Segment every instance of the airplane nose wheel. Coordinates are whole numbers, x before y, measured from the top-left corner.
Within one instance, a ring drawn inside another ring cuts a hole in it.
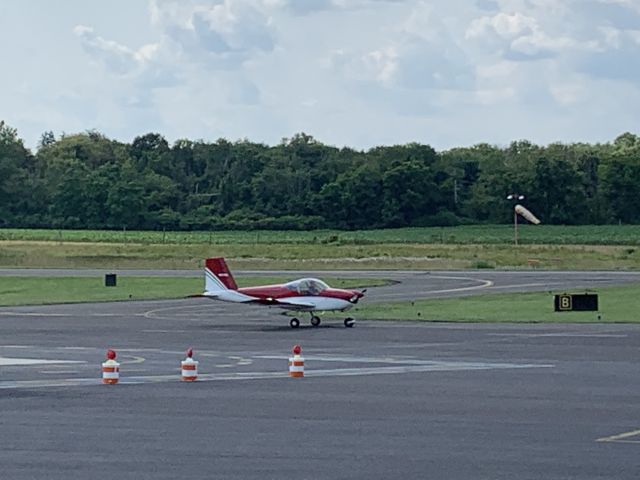
[[[355,324],[355,319],[350,317],[344,320],[344,323],[345,327],[352,328]]]
[[[317,316],[312,316],[311,319],[311,325],[315,327],[317,327],[320,325],[321,321],[321,319]]]
[[[297,318],[293,318],[290,320],[290,324],[291,328],[298,328],[300,324],[299,320]]]

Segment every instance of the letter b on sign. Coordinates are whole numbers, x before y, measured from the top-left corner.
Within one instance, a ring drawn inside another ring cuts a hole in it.
[[[572,300],[571,296],[567,295],[561,295],[559,301],[559,309],[564,311],[567,310],[572,310]]]

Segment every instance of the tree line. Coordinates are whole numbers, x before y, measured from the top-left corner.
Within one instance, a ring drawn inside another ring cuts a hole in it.
[[[542,146],[519,140],[506,147],[484,144],[438,152],[428,145],[416,143],[371,148],[365,151],[326,145],[302,132],[271,146],[244,140],[233,142],[223,139],[213,142],[181,139],[170,145],[163,136],[153,132],[135,138],[130,144],[113,140],[96,131],[57,137],[51,132],[44,132],[35,153],[24,146],[15,129],[0,121],[0,227],[99,229],[169,229],[192,230],[231,229],[308,229],[323,228],[356,229],[510,222],[513,205],[505,197],[512,192],[526,196],[522,202],[546,224],[573,224],[640,223],[640,137],[627,132],[607,144],[553,144]]]

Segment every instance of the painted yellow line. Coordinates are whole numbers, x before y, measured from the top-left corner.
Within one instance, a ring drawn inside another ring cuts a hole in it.
[[[640,443],[640,441],[636,441],[626,440],[625,439],[636,436],[640,435],[640,430],[636,430],[627,432],[607,437],[600,438],[595,441],[600,442],[617,442],[636,443]]]

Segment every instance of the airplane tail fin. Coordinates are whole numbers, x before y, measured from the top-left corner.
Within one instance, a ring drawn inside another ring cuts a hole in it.
[[[205,266],[205,288],[206,292],[215,292],[223,290],[237,290],[238,288],[236,283],[226,263],[224,258],[220,257],[206,259]]]

